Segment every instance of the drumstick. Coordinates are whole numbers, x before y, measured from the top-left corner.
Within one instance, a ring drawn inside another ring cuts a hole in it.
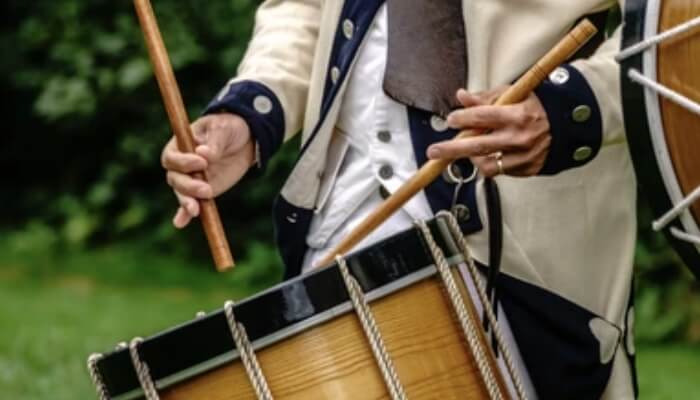
[[[330,265],[334,260],[336,256],[345,254],[366,237],[415,195],[438,177],[454,160],[446,159],[428,160],[407,182],[381,204],[330,252],[316,266],[323,266]],[[513,85],[497,99],[495,105],[505,105],[514,104],[524,100],[550,73],[573,55],[582,46],[597,33],[597,29],[588,19],[584,19],[576,27],[533,66]],[[462,139],[481,134],[475,130],[468,130],[457,135],[455,139]]]
[[[184,152],[194,153],[195,146],[188,118],[177,82],[151,5],[150,0],[133,0],[142,29],[168,116],[180,150]],[[222,272],[233,267],[234,262],[215,201],[211,199],[200,200],[201,217],[202,223],[217,270]],[[206,180],[205,173],[196,173],[192,176],[197,179]]]

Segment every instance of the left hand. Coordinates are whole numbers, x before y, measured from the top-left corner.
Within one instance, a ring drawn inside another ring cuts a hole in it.
[[[500,174],[497,158],[496,154],[502,154],[502,172],[508,175],[525,177],[536,175],[542,169],[547,158],[551,142],[550,125],[545,110],[536,95],[532,94],[524,101],[515,105],[499,106],[491,105],[508,87],[502,87],[495,90],[472,94],[461,88],[456,95],[463,108],[452,112],[446,120],[450,128],[462,131],[477,130],[480,134],[466,138],[445,141],[431,145],[427,151],[429,159],[456,159],[469,158],[485,177],[492,177]]]

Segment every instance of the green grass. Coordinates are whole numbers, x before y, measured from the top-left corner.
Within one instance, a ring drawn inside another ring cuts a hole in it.
[[[256,261],[241,265],[235,274],[219,275],[209,271],[208,259],[194,267],[175,257],[144,251],[136,246],[124,246],[51,257],[34,254],[13,254],[0,246],[0,364],[0,400],[42,399],[63,400],[94,399],[95,395],[85,369],[85,359],[92,351],[107,351],[116,343],[137,336],[146,336],[192,318],[197,311],[218,309],[225,300],[244,297],[271,283],[270,277],[278,273],[273,262],[260,255]],[[700,392],[700,348],[687,345],[645,345],[638,348],[642,399],[697,399]]]

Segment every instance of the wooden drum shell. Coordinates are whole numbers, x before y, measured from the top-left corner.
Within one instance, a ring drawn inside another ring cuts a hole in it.
[[[400,379],[410,399],[488,399],[487,392],[445,293],[436,277],[430,277],[371,303],[371,308]],[[376,399],[389,398],[386,387],[355,313],[351,311],[258,351],[257,356],[275,399]],[[163,391],[160,397],[165,400],[181,400],[197,398],[216,400],[254,399],[255,395],[242,364],[237,360],[204,375],[198,376]],[[471,304],[466,301],[471,317],[479,321]],[[502,393],[507,393],[502,378],[497,374]],[[480,337],[484,348],[489,348],[482,333]],[[463,295],[467,297],[466,288],[460,283]],[[455,272],[455,279],[460,282],[462,278]]]

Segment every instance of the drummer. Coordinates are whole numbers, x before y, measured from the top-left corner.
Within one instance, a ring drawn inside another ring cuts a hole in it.
[[[163,150],[162,162],[180,205],[174,218],[175,227],[183,227],[200,214],[197,198],[213,198],[232,188],[250,168],[264,168],[283,142],[301,132],[303,144],[299,159],[275,203],[276,236],[289,278],[310,269],[377,205],[411,176],[427,159],[460,158],[450,172],[430,185],[357,247],[367,247],[447,208],[455,211],[477,261],[488,263],[488,229],[482,177],[495,177],[501,193],[504,237],[500,298],[527,373],[540,398],[591,398],[624,399],[636,397],[631,283],[635,238],[635,182],[622,123],[617,65],[612,58],[620,43],[618,31],[592,51],[560,67],[523,102],[509,106],[490,106],[491,102],[581,18],[617,6],[616,1],[426,0],[267,0],[259,7],[254,35],[236,76],[228,82],[192,127],[199,145],[195,154],[180,153],[172,139]],[[459,131],[473,128],[489,129],[489,134],[456,141],[447,141]],[[188,174],[206,169],[210,184],[191,178]],[[478,170],[478,180],[466,179]]]

